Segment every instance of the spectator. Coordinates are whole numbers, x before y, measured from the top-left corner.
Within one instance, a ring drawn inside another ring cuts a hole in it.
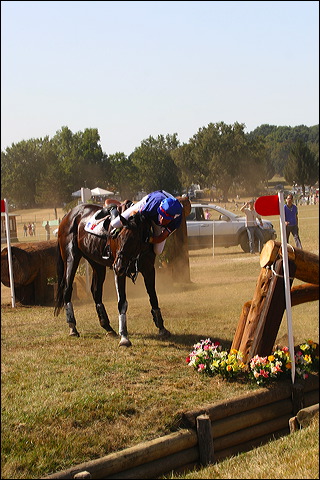
[[[46,232],[46,240],[50,240],[50,226],[48,220],[47,222],[44,228],[45,228]]]
[[[293,202],[293,198],[292,194],[288,194],[286,199],[286,203],[284,206],[285,217],[286,231],[287,243],[289,243],[289,237],[292,233],[295,241],[296,247],[302,249],[302,247],[299,235],[298,222],[298,210],[297,206]]]
[[[211,216],[210,211],[209,213],[209,209],[205,209],[205,218],[206,220],[210,220]]]
[[[35,229],[36,227],[34,221],[31,225],[32,233],[33,236],[35,236]]]
[[[34,235],[33,234],[32,232],[32,228],[31,224],[28,224],[28,231],[30,236]]]
[[[259,214],[255,211],[254,206],[254,201],[253,199],[241,206],[240,211],[244,212],[246,216],[246,227],[248,235],[250,252],[251,254],[255,254],[255,237],[259,238],[258,239],[259,245],[259,253],[261,252],[264,241],[262,232],[257,224],[257,218],[261,226],[263,226],[262,220]]]
[[[27,236],[27,232],[28,228],[26,224],[23,225],[24,236]]]

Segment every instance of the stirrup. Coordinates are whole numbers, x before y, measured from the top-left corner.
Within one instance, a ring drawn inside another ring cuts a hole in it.
[[[110,244],[106,245],[102,254],[102,259],[109,260],[111,258],[112,254],[111,255],[110,245],[108,245]]]

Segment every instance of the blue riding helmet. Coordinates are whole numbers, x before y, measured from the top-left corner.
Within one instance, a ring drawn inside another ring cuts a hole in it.
[[[157,210],[159,214],[163,217],[168,220],[172,220],[175,218],[179,217],[182,213],[183,208],[181,204],[177,199],[173,198],[166,198],[161,201],[160,205]]]

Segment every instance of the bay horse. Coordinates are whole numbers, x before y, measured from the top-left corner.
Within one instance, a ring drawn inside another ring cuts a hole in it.
[[[165,328],[155,288],[155,254],[153,250],[153,245],[147,242],[150,232],[150,223],[139,213],[126,220],[121,216],[123,227],[116,238],[111,238],[108,233],[105,238],[100,237],[86,231],[85,227],[90,218],[102,208],[98,205],[88,204],[80,204],[64,216],[60,223],[58,230],[58,257],[57,264],[58,284],[55,302],[54,315],[58,316],[62,308],[65,308],[67,322],[70,328],[69,335],[79,337],[71,298],[74,278],[81,258],[84,257],[93,269],[91,288],[92,295],[101,327],[106,330],[107,335],[118,336],[111,326],[104,304],[102,300],[103,286],[106,274],[106,268],[113,269],[118,300],[120,346],[132,346],[128,336],[126,315],[128,304],[126,296],[126,277],[131,278],[134,282],[138,272],[141,272],[149,299],[153,320],[162,339],[170,336],[170,332]],[[107,240],[109,244],[112,255],[109,259],[102,259]],[[120,215],[125,203],[121,204],[117,201],[113,201],[117,208]]]

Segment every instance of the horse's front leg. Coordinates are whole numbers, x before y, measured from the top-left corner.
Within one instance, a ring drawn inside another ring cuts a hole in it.
[[[103,284],[105,279],[106,271],[106,267],[98,264],[92,261],[90,261],[93,271],[91,287],[91,292],[95,303],[96,309],[101,327],[105,329],[108,335],[117,336],[116,332],[112,328],[104,305],[102,301]]]
[[[118,300],[119,324],[119,331],[120,339],[119,346],[124,346],[128,347],[132,345],[128,337],[127,324],[126,314],[128,305],[126,298],[126,275],[119,276],[114,272],[115,279],[115,283],[117,292]]]
[[[139,264],[139,269],[143,276],[146,289],[149,296],[149,301],[152,308],[151,311],[154,323],[159,330],[159,335],[163,338],[168,338],[172,334],[164,327],[164,323],[161,312],[158,302],[155,285],[155,279],[154,256],[152,263],[152,258],[149,258],[149,261],[145,261],[145,258],[141,259],[144,260]]]

